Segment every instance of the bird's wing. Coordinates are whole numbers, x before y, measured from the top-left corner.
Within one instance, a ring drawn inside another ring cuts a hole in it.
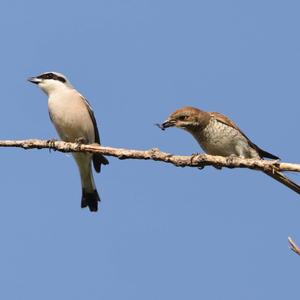
[[[235,122],[234,122],[230,119],[224,115],[220,113],[216,112],[211,112],[210,114],[218,121],[237,130],[245,137],[248,139],[246,136],[240,129],[236,124]]]
[[[230,119],[224,115],[220,113],[216,112],[210,112],[211,116],[215,118],[218,121],[237,130],[238,131],[245,137],[249,145],[257,151],[261,158],[265,157],[267,158],[274,159],[278,159],[280,158],[262,149],[252,142],[241,129],[237,126],[235,122],[234,122]]]
[[[95,143],[101,144],[100,141],[100,137],[97,124],[92,107],[91,106],[87,99],[85,97],[81,96],[86,106],[92,121],[94,129],[95,137]],[[98,174],[101,170],[101,164],[107,165],[110,162],[101,154],[96,153],[94,154],[93,155],[93,164],[96,171]]]
[[[50,111],[48,110],[49,117],[52,123],[53,123],[53,121]]]
[[[97,124],[92,107],[91,106],[87,99],[82,96],[81,96],[84,101],[93,124],[95,136],[95,143],[101,144],[100,142],[100,138]]]

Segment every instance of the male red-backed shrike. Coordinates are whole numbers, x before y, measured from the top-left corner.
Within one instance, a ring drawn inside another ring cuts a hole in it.
[[[54,125],[61,139],[67,142],[77,142],[89,144],[94,143],[100,144],[100,139],[96,121],[92,108],[86,99],[75,89],[64,75],[56,72],[47,72],[35,77],[27,79],[33,83],[38,85],[48,96],[48,106],[50,118]],[[81,208],[89,207],[90,211],[97,211],[100,198],[96,188],[93,176],[91,164],[92,160],[96,172],[99,173],[101,169],[101,164],[108,165],[108,161],[102,154],[80,153],[72,153],[79,168],[82,187],[82,191]]]
[[[264,159],[262,158],[278,159],[278,157],[261,149],[250,140],[239,128],[232,120],[220,113],[216,112],[206,112],[193,107],[184,107],[172,113],[166,121],[158,126],[163,130],[169,127],[174,127],[181,128],[192,134],[206,154],[224,156],[234,156],[246,158]],[[278,170],[275,168],[273,172],[269,171],[265,171],[263,172],[285,185],[300,195],[300,186],[291,180]]]

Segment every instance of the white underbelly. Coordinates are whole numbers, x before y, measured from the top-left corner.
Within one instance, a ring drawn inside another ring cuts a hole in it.
[[[207,154],[223,156],[233,156],[231,155],[247,158],[255,158],[259,157],[255,149],[250,146],[248,140],[236,129],[215,120],[212,120],[210,124],[203,130],[198,134],[200,135],[194,134],[194,135],[201,147]]]
[[[202,141],[200,144],[200,145],[205,152],[212,155],[228,156],[233,155],[237,155],[236,152],[236,145],[233,141],[227,142],[229,141],[222,139],[224,138],[218,138],[213,141],[207,142],[209,141]]]
[[[73,142],[80,138],[84,138],[86,143],[93,143],[95,139],[94,127],[88,111],[83,104],[75,100],[70,99],[69,98],[67,102],[66,99],[50,98],[48,103],[49,113],[52,121],[61,139],[65,141]]]

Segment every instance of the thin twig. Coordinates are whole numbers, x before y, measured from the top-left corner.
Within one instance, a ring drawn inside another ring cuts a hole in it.
[[[176,166],[185,167],[195,167],[202,168],[206,166],[211,166],[231,168],[246,168],[265,171],[267,170],[272,171],[275,166],[277,170],[284,171],[291,171],[300,172],[300,164],[284,163],[274,160],[246,159],[235,157],[229,157],[213,156],[205,154],[196,154],[189,156],[184,156],[174,155],[170,153],[163,152],[156,148],[148,150],[137,150],[118,148],[100,146],[97,144],[89,144],[89,145],[73,143],[68,143],[61,141],[50,141],[34,139],[28,140],[4,140],[0,141],[0,147],[17,147],[25,149],[39,149],[46,148],[56,150],[62,152],[81,152],[100,153],[107,156],[113,156],[122,159],[134,159],[159,161],[172,164]]]
[[[296,254],[300,255],[300,249],[299,247],[294,240],[290,237],[288,237],[289,245],[290,245],[290,249],[296,253]]]

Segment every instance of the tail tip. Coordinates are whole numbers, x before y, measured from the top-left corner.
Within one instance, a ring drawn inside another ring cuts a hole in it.
[[[90,211],[93,212],[97,212],[98,210],[98,202],[100,202],[100,198],[98,193],[97,190],[92,191],[94,192],[88,192],[84,190],[86,189],[82,189],[82,195],[81,204],[81,208],[89,207]]]

